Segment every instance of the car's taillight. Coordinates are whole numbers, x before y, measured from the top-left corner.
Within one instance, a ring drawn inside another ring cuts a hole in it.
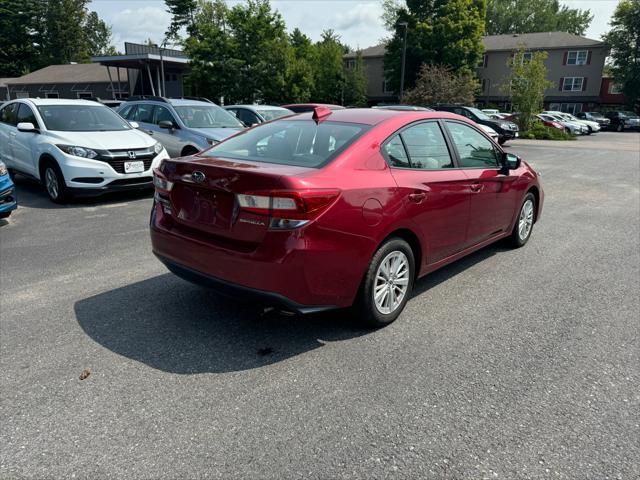
[[[173,187],[173,182],[168,181],[164,175],[157,169],[153,169],[153,181],[155,188],[159,191],[170,192]]]
[[[290,229],[302,226],[315,219],[337,200],[340,190],[307,190],[295,191],[275,190],[271,191],[249,192],[237,195],[238,202],[242,210],[256,214],[271,216],[270,229]]]

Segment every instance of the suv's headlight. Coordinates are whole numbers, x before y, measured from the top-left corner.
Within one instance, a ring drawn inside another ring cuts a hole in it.
[[[156,142],[154,145],[154,151],[156,154],[160,154],[161,153],[163,149],[163,145],[159,142]]]
[[[79,157],[85,158],[92,159],[96,158],[99,154],[94,150],[85,147],[64,145],[56,145],[59,149],[65,153]]]
[[[0,176],[3,176],[8,174],[8,171],[6,166],[1,160],[0,163]]]
[[[510,124],[508,123],[501,123],[500,126],[501,129],[506,130],[510,129]]]

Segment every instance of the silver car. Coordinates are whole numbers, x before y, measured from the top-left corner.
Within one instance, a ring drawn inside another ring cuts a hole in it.
[[[294,115],[294,112],[288,109],[282,107],[265,105],[231,105],[223,107],[223,108],[238,118],[245,126],[249,127],[279,118],[291,115]]]
[[[127,120],[138,123],[140,129],[154,138],[163,145],[171,158],[191,155],[209,147],[244,129],[244,125],[239,120],[222,108],[207,100],[185,99],[174,99],[159,97],[148,97],[132,97],[120,106],[118,113]]]

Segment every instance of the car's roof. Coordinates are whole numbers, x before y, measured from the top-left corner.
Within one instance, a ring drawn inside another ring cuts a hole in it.
[[[460,116],[446,112],[440,112],[401,110],[358,108],[354,109],[345,109],[332,111],[330,115],[325,118],[326,121],[330,121],[371,125],[376,125],[382,122],[396,118],[404,117],[410,120],[414,120],[436,118],[462,118]],[[306,112],[291,117],[287,117],[284,121],[291,120],[308,120],[312,118],[314,112]]]
[[[24,98],[19,100],[27,101],[37,106],[52,105],[75,105],[98,106],[105,106],[98,102],[89,100],[75,99],[53,99],[47,98],[43,99],[39,98]]]
[[[234,105],[230,105],[224,106],[225,109],[236,108],[244,108],[252,110],[270,110],[285,111],[289,111],[288,109],[280,106],[264,105],[241,104]]]
[[[167,98],[163,100],[155,98],[134,98],[136,99],[122,101],[122,105],[129,103],[150,103],[162,105],[166,105],[167,104],[175,106],[217,106],[215,103],[192,99],[181,99]]]

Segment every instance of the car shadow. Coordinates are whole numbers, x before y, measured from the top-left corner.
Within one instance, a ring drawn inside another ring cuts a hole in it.
[[[31,208],[44,209],[60,209],[78,207],[94,206],[152,197],[153,193],[152,189],[139,191],[119,192],[111,192],[97,197],[77,198],[73,198],[62,204],[53,203],[49,198],[45,190],[44,186],[34,179],[20,175],[15,175],[13,179],[16,189],[18,200],[18,205]]]
[[[76,302],[74,309],[78,323],[88,336],[104,347],[118,354],[163,371],[178,374],[221,373],[249,370],[280,362],[322,347],[327,343],[356,338],[374,332],[358,323],[347,309],[304,316],[287,316],[273,312],[264,312],[260,306],[223,297],[211,291],[186,282],[171,274],[164,274],[159,276],[111,290]],[[500,245],[488,247],[431,274],[416,283],[413,297],[421,294],[502,250]]]
[[[77,302],[74,307],[78,323],[94,341],[117,354],[139,361],[155,369],[178,374],[217,373],[240,371],[262,367],[320,348],[326,343],[354,338],[370,332],[354,322],[345,310],[305,316],[287,316],[270,311],[265,313],[263,308],[224,297],[204,288],[188,283],[171,274],[164,274],[159,276],[96,295]]]

